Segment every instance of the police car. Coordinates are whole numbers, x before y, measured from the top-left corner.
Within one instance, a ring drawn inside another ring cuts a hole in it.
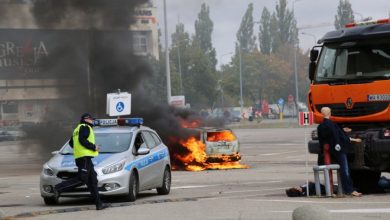
[[[103,196],[122,196],[128,201],[135,201],[139,192],[144,190],[157,189],[157,193],[161,195],[169,194],[171,183],[171,167],[169,153],[168,149],[156,132],[148,127],[142,126],[143,122],[143,118],[122,118],[118,119],[97,119],[94,123],[96,126],[94,130],[96,145],[99,145],[99,155],[93,159],[98,179],[99,194]],[[56,184],[73,177],[77,177],[77,169],[73,155],[73,150],[67,142],[59,151],[52,152],[53,156],[48,162],[44,164],[40,179],[40,192],[46,205],[51,205],[57,204],[59,200],[55,195],[53,189]],[[70,191],[61,193],[60,197],[70,197],[89,196],[90,194],[85,184]]]

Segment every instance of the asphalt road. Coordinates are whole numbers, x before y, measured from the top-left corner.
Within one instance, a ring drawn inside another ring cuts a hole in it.
[[[30,219],[160,219],[254,219],[281,220],[292,219],[292,213],[295,208],[309,204],[323,207],[330,211],[332,219],[390,219],[390,194],[381,194],[365,195],[359,198],[344,197],[340,198],[325,198],[307,197],[289,198],[285,196],[284,189],[305,183],[306,179],[305,158],[305,128],[276,128],[274,129],[235,129],[241,144],[242,164],[250,165],[250,169],[218,170],[212,170],[197,172],[174,171],[172,175],[173,179],[171,193],[165,196],[158,196],[155,190],[142,193],[137,201],[132,203],[123,202],[117,199],[110,199],[114,207],[100,211],[94,210],[94,206],[89,199],[61,199],[61,204],[57,206],[45,206],[39,192],[39,174],[41,165],[32,152],[22,153],[13,146],[13,142],[0,143],[0,215]],[[311,167],[315,164],[316,155],[308,155],[309,167],[308,177],[312,179]],[[311,129],[307,129],[308,135]]]

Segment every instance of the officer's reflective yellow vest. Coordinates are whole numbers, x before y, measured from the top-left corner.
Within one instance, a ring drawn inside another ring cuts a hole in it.
[[[73,132],[72,138],[73,140],[74,158],[76,159],[82,157],[89,156],[94,157],[98,155],[98,151],[94,151],[87,148],[82,145],[81,144],[79,141],[79,131],[82,125],[83,126],[87,126],[89,129],[90,130],[89,135],[87,139],[90,143],[95,144],[95,137],[93,132],[92,127],[86,124],[79,124],[75,129]]]

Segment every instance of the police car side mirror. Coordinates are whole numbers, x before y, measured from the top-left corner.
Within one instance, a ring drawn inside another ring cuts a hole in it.
[[[54,151],[50,153],[53,155],[55,155],[59,153],[59,151]]]
[[[145,147],[141,147],[137,152],[137,155],[146,155],[150,153],[150,149],[149,149]]]

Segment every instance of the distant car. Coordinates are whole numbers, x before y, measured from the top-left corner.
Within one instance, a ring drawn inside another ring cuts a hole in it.
[[[26,136],[25,132],[15,129],[9,129],[11,130],[6,129],[8,130],[0,130],[0,141],[14,141],[19,140],[25,137]]]
[[[92,159],[98,176],[98,183],[99,193],[103,196],[122,196],[129,201],[135,201],[139,192],[144,190],[157,189],[157,193],[163,195],[169,194],[171,183],[171,167],[169,153],[168,149],[156,132],[148,127],[142,126],[143,120],[139,118],[134,118],[130,119],[104,119],[96,120],[97,127],[94,128],[96,143],[99,147],[99,155]],[[40,193],[44,200],[45,204],[52,205],[59,203],[59,199],[54,196],[53,188],[56,184],[73,177],[77,177],[77,169],[73,155],[73,150],[66,141],[64,146],[58,151],[53,152],[54,156],[46,163],[44,164],[40,179]],[[89,196],[90,194],[85,185],[76,188],[70,191],[61,193],[60,197],[70,197]],[[125,126],[117,126],[117,124],[122,124]]]
[[[236,122],[240,122],[241,118],[241,114],[240,111],[234,110],[224,110],[224,111],[221,109],[215,109],[210,116],[212,118],[218,118],[222,119],[227,123]]]
[[[205,150],[207,157],[206,162],[227,162],[240,161],[241,157],[239,153],[240,149],[239,142],[237,137],[231,129],[220,128],[210,127],[201,127],[197,128],[191,128],[198,133],[198,139],[205,144]]]
[[[240,111],[234,110],[232,110],[232,112],[231,110],[228,118],[229,122],[240,122],[241,120],[241,115]]]

